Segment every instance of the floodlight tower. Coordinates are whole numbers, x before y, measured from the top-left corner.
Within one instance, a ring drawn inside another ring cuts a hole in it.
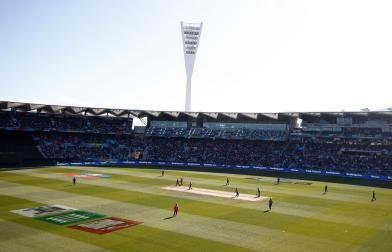
[[[183,47],[185,63],[186,72],[187,80],[186,88],[185,107],[185,112],[191,112],[191,82],[194,64],[195,62],[198,46],[201,33],[202,26],[202,22],[200,23],[188,23],[181,21],[181,29],[183,41]]]

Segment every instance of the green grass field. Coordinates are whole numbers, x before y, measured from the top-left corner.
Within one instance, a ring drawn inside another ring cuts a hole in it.
[[[160,170],[127,168],[67,167],[49,167],[47,168],[0,171],[0,251],[165,251],[375,251],[392,251],[392,190],[342,184],[328,183],[328,194],[323,194],[325,183],[320,182],[283,179],[280,185],[275,184],[276,178],[242,175],[167,170],[162,178]],[[57,225],[36,219],[19,215],[9,211],[50,204],[59,204],[85,211],[143,222],[142,224],[100,235],[69,228],[65,225]],[[253,202],[165,190],[162,187],[175,185],[175,180],[180,177],[184,177],[184,185],[188,185],[190,178],[194,187],[226,191],[232,191],[236,186],[241,193],[256,194],[256,188],[260,186],[263,196],[272,197],[274,201],[272,211],[268,213],[268,200]],[[111,178],[77,179],[77,184],[73,187],[72,179],[64,174],[85,172],[108,174]],[[178,202],[180,209],[178,217],[171,218],[173,205]],[[377,201],[371,202],[371,196],[372,190],[376,191]],[[231,185],[225,187],[226,177],[230,177]]]

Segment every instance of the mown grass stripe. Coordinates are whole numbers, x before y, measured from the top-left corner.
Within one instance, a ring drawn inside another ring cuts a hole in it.
[[[306,185],[286,183],[282,183],[278,186],[275,185],[275,179],[267,177],[238,175],[227,174],[224,176],[212,174],[200,174],[196,172],[170,170],[166,171],[165,176],[161,178],[159,170],[150,169],[122,168],[88,167],[72,167],[64,168],[55,167],[50,170],[60,172],[99,172],[114,175],[114,178],[120,178],[123,176],[130,177],[128,181],[166,185],[175,183],[176,178],[183,177],[188,182],[191,178],[194,184],[200,184],[211,187],[211,189],[218,188],[222,190],[232,190],[234,186],[242,189],[240,190],[250,190],[246,192],[255,193],[257,186],[261,187],[263,191],[272,194],[309,198],[314,201],[321,200],[323,205],[325,199],[345,202],[350,201],[358,203],[370,201],[371,192],[374,188],[359,186],[344,185],[333,183],[328,183],[329,187],[329,192],[326,196],[322,192],[326,183],[311,181],[312,185]],[[389,189],[377,188],[377,195],[381,197],[389,197]],[[232,186],[228,187],[223,187],[226,180],[226,175],[230,177]],[[254,181],[246,178],[261,178],[261,180]],[[392,207],[392,202],[385,202],[388,207]],[[149,178],[151,181],[140,179],[142,178]]]
[[[182,199],[181,201],[184,211],[190,214],[247,224],[256,225],[270,229],[281,230],[315,238],[326,239],[356,245],[361,239],[365,239],[372,234],[375,230],[371,228],[358,227],[354,225],[345,224],[310,218],[293,217],[293,216],[282,214],[271,212],[273,213],[266,214],[260,211],[256,211],[234,206],[227,206],[223,207],[217,204],[198,202]],[[166,209],[180,199],[173,197],[165,197],[148,193],[144,193],[120,190],[107,187],[81,185],[77,188],[71,187],[65,188],[64,185],[57,180],[49,179],[40,179],[29,176],[14,174],[18,178],[16,182],[24,184],[38,184],[43,187],[58,190],[75,192],[87,195],[98,195],[103,198],[121,201],[127,198],[133,203],[157,208]],[[351,230],[348,236],[346,230]]]
[[[0,195],[0,211],[1,217],[7,220],[10,225],[19,227],[13,232],[0,232],[0,250],[5,251],[22,251],[25,247],[25,251],[57,251],[102,251],[106,250],[117,251],[179,251],[183,250],[190,251],[252,251],[245,248],[187,235],[141,225],[107,234],[103,235],[99,235],[83,232],[38,221],[31,218],[22,217],[8,212],[14,208],[22,208],[35,206],[43,203],[34,201],[7,196]],[[50,234],[59,238],[59,240],[46,239],[50,238]],[[44,239],[31,239],[36,234]],[[5,227],[4,222],[0,222],[0,227]],[[21,246],[15,246],[11,244],[16,242]],[[1,250],[5,248],[10,248],[6,250]]]
[[[287,215],[292,215],[300,217],[318,219],[326,221],[347,224],[355,223],[355,225],[378,229],[385,220],[383,214],[377,216],[378,212],[384,213],[385,211],[389,211],[389,207],[382,205],[378,205],[373,216],[373,221],[369,222],[366,218],[358,218],[362,216],[368,216],[369,212],[369,206],[373,205],[370,201],[360,202],[348,202],[336,201],[328,199],[320,199],[301,197],[293,197],[289,195],[276,194],[273,193],[268,196],[272,196],[277,200],[275,212]],[[148,180],[143,178],[143,182],[149,182],[143,185],[136,176],[136,183],[132,176],[122,175],[119,179],[87,180],[80,180],[81,183],[100,186],[104,186],[117,189],[140,192],[146,192],[166,196],[174,196],[178,198],[207,202],[215,204],[232,205],[234,204],[242,208],[255,209],[261,211],[265,211],[267,202],[258,204],[242,202],[240,203],[227,199],[222,199],[214,197],[208,197],[188,195],[180,192],[175,193],[162,190],[160,186],[154,186],[153,183],[157,179],[150,179]],[[61,173],[41,172],[29,170],[22,174],[45,178],[62,180],[67,181],[68,178],[64,177]],[[339,211],[338,207],[343,205],[348,209],[356,209],[356,215],[354,218],[352,211]],[[208,186],[205,188],[219,189],[219,187]],[[242,189],[241,192],[249,192]],[[340,214],[334,214],[337,210]],[[292,198],[288,202],[287,198]],[[301,202],[306,202],[306,204],[301,204]],[[165,181],[157,180],[161,182]]]
[[[115,213],[116,216],[144,221],[144,225],[181,233],[206,239],[211,239],[215,241],[257,250],[279,251],[302,251],[306,248],[314,249],[319,248],[347,248],[353,246],[344,243],[340,243],[322,239],[310,239],[310,237],[276,231],[266,228],[205,217],[200,217],[182,213],[176,218],[169,221],[162,218],[170,216],[170,211],[128,203],[91,196],[79,195],[74,193],[51,190],[42,187],[42,194],[35,189],[33,194],[28,192],[36,186],[21,185],[8,182],[0,182],[8,184],[7,190],[2,189],[2,193],[15,197],[19,197],[28,199],[47,204],[52,204],[57,203],[83,209],[92,210],[108,215]],[[15,192],[14,188],[18,188],[18,192]]]
[[[173,178],[180,177],[188,177],[201,178],[202,180],[211,179],[224,182],[228,176],[233,182],[240,182],[247,178],[249,184],[250,183],[259,184],[260,181],[268,185],[275,185],[276,181],[276,177],[261,176],[224,173],[196,171],[180,170],[172,170],[169,168],[165,170],[165,176],[173,176]],[[307,182],[312,184],[311,188],[313,188],[317,191],[327,183],[329,185],[335,190],[341,190],[345,193],[352,193],[356,194],[361,191],[367,193],[374,188],[373,187],[358,185],[345,184],[330,182],[313,181],[297,179],[286,179],[282,178],[281,181],[286,181]],[[119,171],[132,171],[132,173],[136,175],[140,173],[139,175],[144,176],[145,174],[149,174],[153,176],[160,175],[162,169],[150,168],[123,168],[99,166],[61,166],[63,167],[56,166],[52,166],[48,169],[79,169],[104,170],[108,172],[112,170]],[[284,183],[279,184],[283,187],[294,185],[291,183]],[[388,194],[389,189],[377,188],[387,193]],[[295,187],[301,186],[301,184],[296,184]],[[309,186],[302,185],[302,186],[309,187]]]
[[[327,205],[334,205],[347,202],[348,201],[358,204],[358,207],[363,204],[367,206],[370,200],[369,193],[359,192],[354,201],[353,196],[347,196],[344,192],[343,194],[332,192],[330,192],[326,195],[322,195],[321,191],[307,192],[305,196],[303,191],[309,191],[310,187],[303,188],[299,189],[297,185],[293,185],[289,188],[285,188],[278,186],[265,187],[264,185],[260,185],[263,193],[268,196],[278,197],[282,201],[298,205],[298,202],[305,201],[310,203],[309,205],[320,207],[324,207]],[[132,176],[136,173],[132,170],[114,170],[110,173],[110,168],[98,168],[98,170],[72,169],[67,171],[80,172],[106,172],[104,173],[114,174],[113,179],[140,184],[150,185],[154,187],[158,185],[165,186],[174,185],[175,181],[175,178],[171,179],[166,176],[163,178],[155,175],[152,177],[148,177],[141,175],[141,172],[136,172],[137,176]],[[256,186],[249,185],[243,181],[240,183],[232,184],[230,187],[222,186],[221,181],[208,180],[200,181],[196,181],[192,178],[194,186],[198,185],[199,187],[229,191],[233,191],[235,187],[238,187],[242,192],[251,194],[256,192]],[[21,173],[32,175],[36,173],[48,174],[44,171],[42,171],[35,169],[37,170],[21,171]],[[384,207],[390,209],[392,206],[392,202],[388,201],[384,201],[379,207]],[[377,193],[380,198],[388,198],[390,195],[383,193]],[[55,171],[59,171],[67,172],[66,168],[55,168]],[[189,178],[185,178],[186,184],[189,180]],[[316,188],[319,190],[322,188]]]
[[[20,224],[2,219],[0,219],[0,226],[2,231],[0,233],[0,251],[14,252],[41,251],[54,251],[58,250],[71,252],[76,251],[85,251],[87,252],[92,251],[96,252],[103,251],[107,251],[107,250],[96,245],[64,236],[49,229],[46,230],[34,228],[24,224]],[[5,198],[0,196],[2,202]],[[2,218],[5,216],[1,213]],[[3,207],[0,211],[4,211]]]

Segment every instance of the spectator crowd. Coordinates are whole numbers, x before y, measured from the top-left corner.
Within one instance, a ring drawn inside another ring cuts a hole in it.
[[[95,116],[72,116],[0,111],[0,129],[30,131],[34,143],[44,158],[52,160],[65,161],[127,160],[140,159],[147,161],[160,161],[213,163],[219,165],[251,165],[282,168],[297,168],[392,176],[392,140],[384,137],[382,131],[378,129],[345,129],[331,136],[315,132],[291,132],[287,130],[234,128],[205,128],[151,127],[147,128],[144,133],[136,134],[132,131],[132,119]],[[366,136],[360,140],[358,136]]]
[[[176,138],[172,139],[162,138],[149,138],[147,144],[145,158],[150,161],[194,162],[231,165],[253,165],[270,167],[312,169],[378,175],[392,176],[392,145],[379,145],[318,142],[308,141],[270,141],[228,140],[194,139]]]
[[[71,116],[32,113],[24,112],[0,112],[0,128],[11,128],[20,130],[37,131],[54,131],[77,132],[91,132],[98,133],[119,134],[117,133],[126,134],[130,134],[132,131],[132,119],[126,118],[91,116]]]
[[[141,140],[135,137],[128,135],[95,134],[65,133],[49,132],[51,133],[36,133],[33,135],[33,139],[37,144],[38,149],[40,150],[44,157],[61,161],[81,161],[128,160],[133,159],[133,152],[143,150],[144,146]]]
[[[260,140],[265,140],[282,141],[287,140],[289,133],[287,130],[265,130],[257,129],[235,128],[195,128],[173,127],[149,127],[146,131],[146,136],[153,137],[151,136],[160,137],[175,137],[198,138],[203,138],[226,139],[237,139]]]

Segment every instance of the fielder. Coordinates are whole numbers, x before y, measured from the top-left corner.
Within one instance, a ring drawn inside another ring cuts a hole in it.
[[[373,189],[372,196],[372,200],[370,201],[375,201],[376,199],[375,191]]]
[[[173,216],[177,216],[179,208],[179,207],[178,203],[176,203],[173,209]]]

